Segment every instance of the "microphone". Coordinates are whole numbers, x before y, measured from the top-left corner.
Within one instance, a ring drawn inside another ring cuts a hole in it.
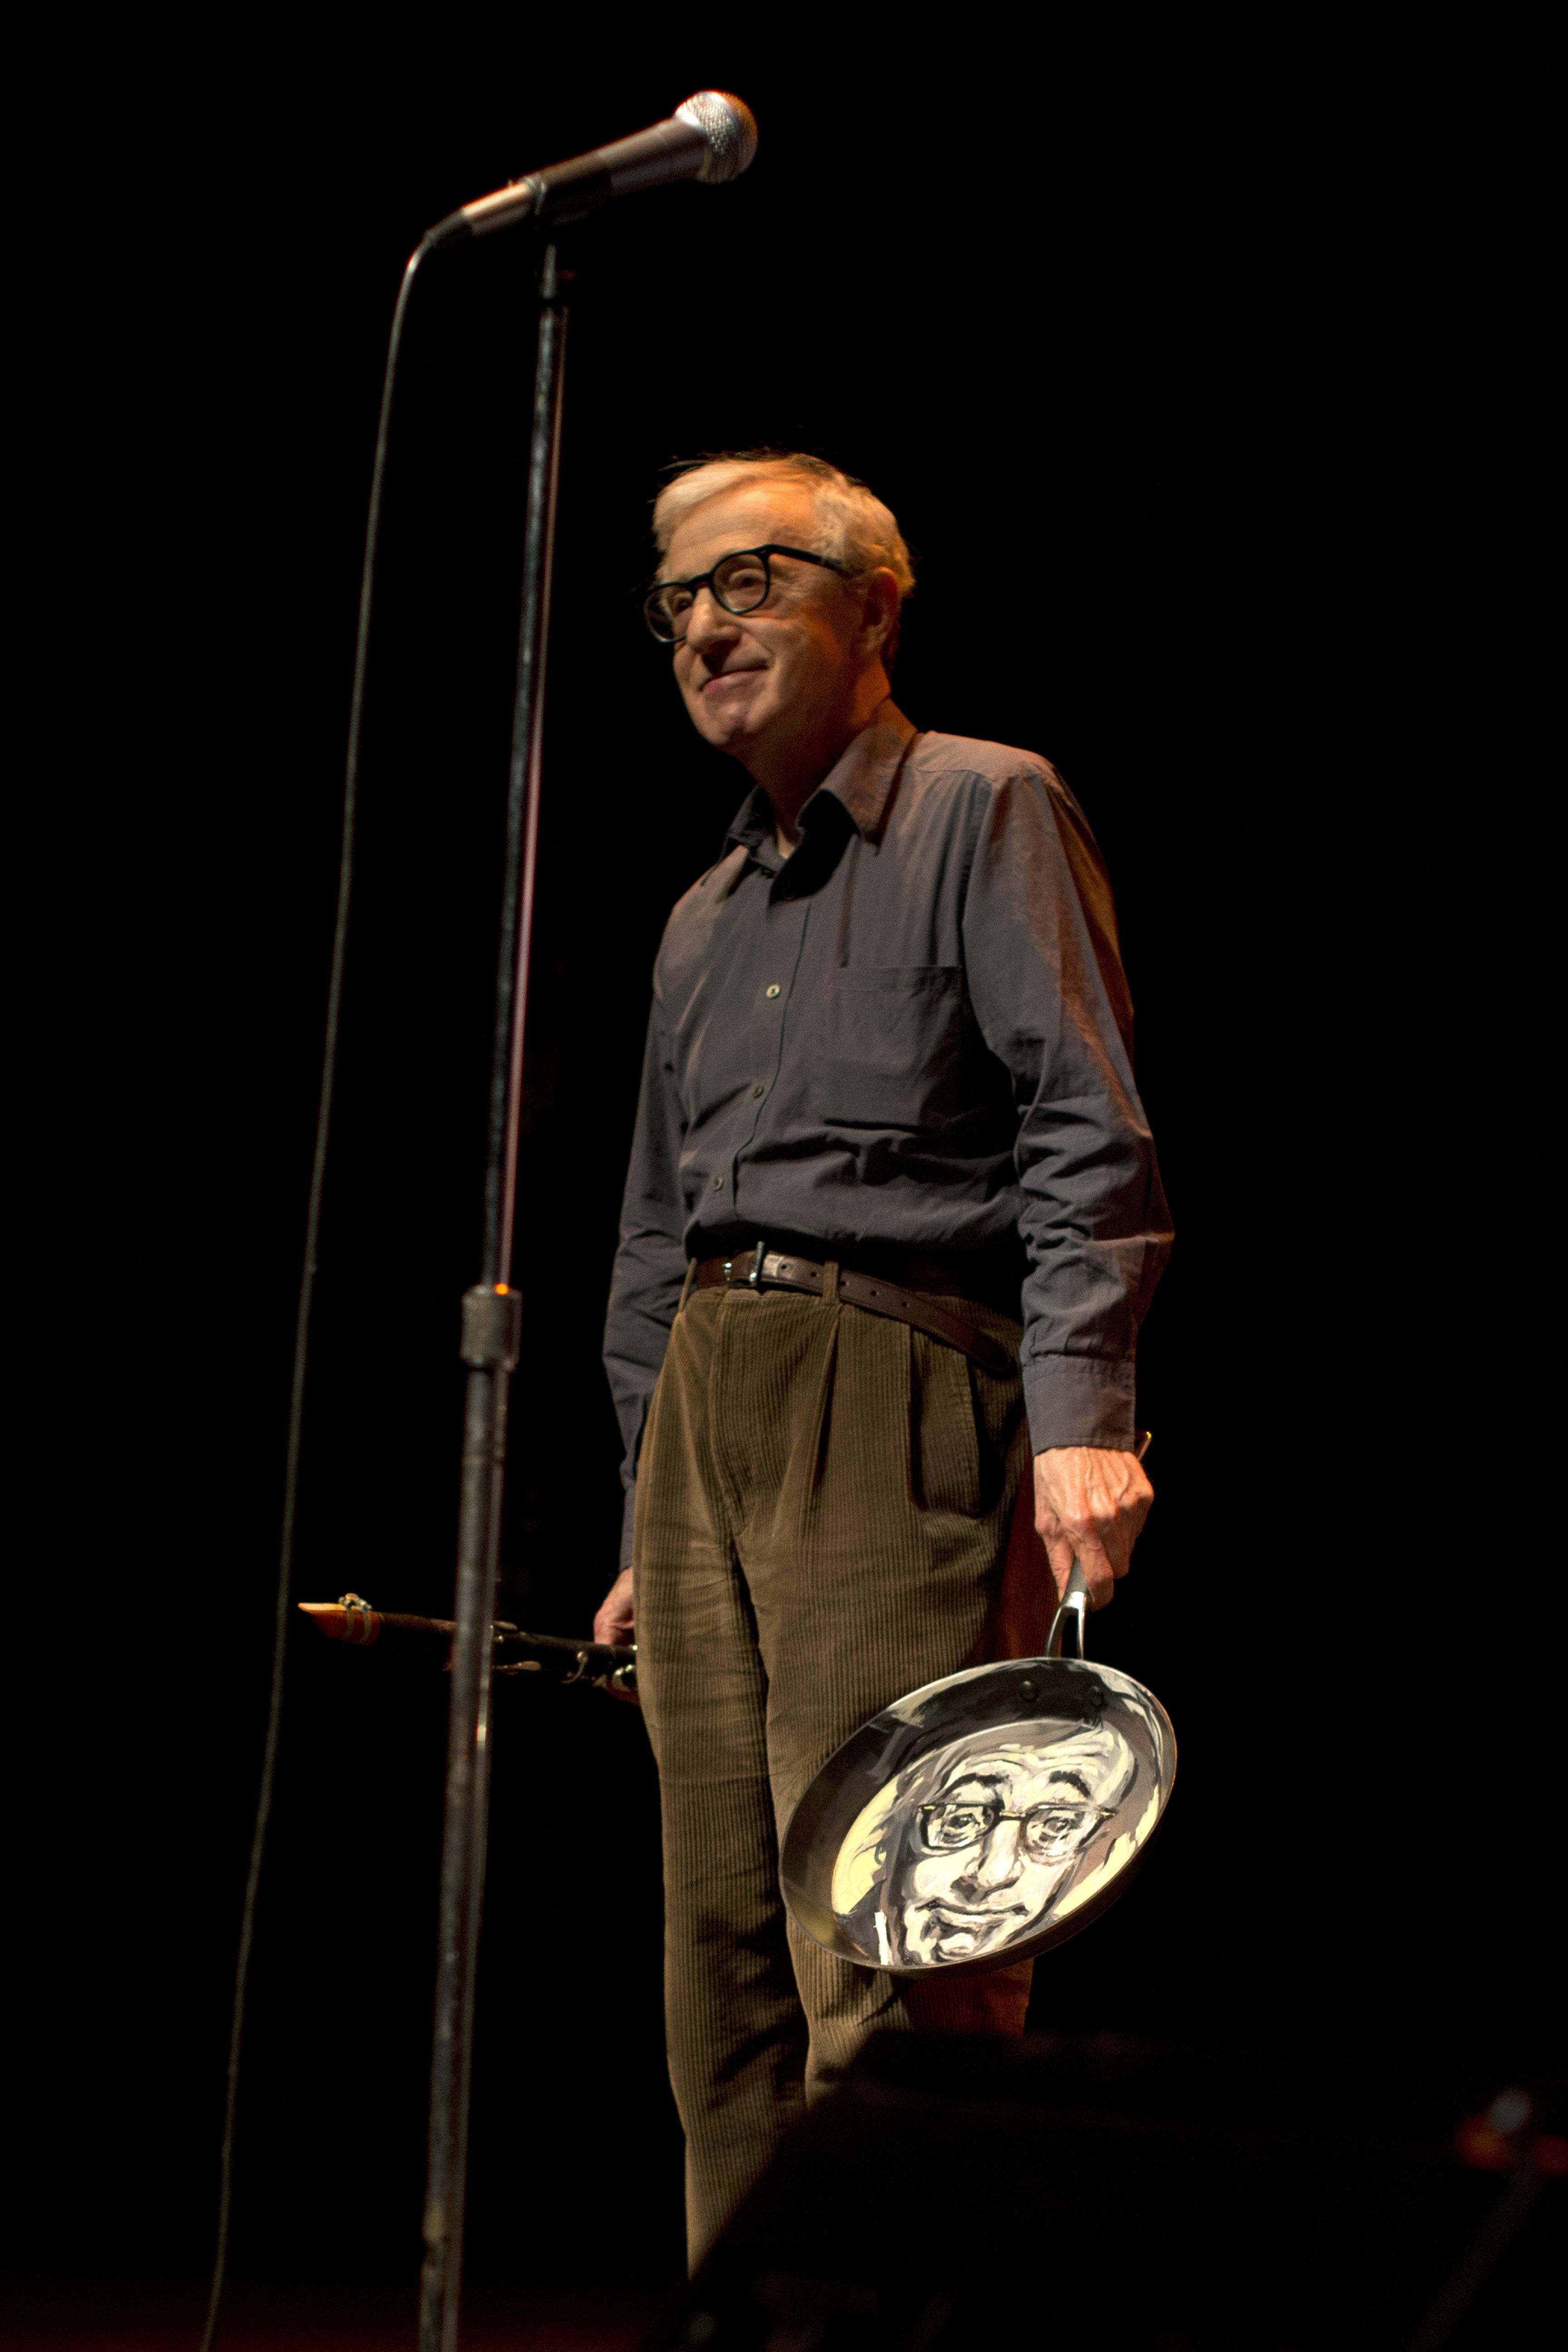
[[[558,225],[583,217],[615,197],[689,178],[710,185],[731,181],[749,167],[757,150],[758,133],[754,117],[742,100],[728,93],[710,90],[697,93],[677,108],[671,117],[639,132],[526,176],[459,208],[437,223],[424,240],[428,247],[464,235],[480,236],[524,218]]]

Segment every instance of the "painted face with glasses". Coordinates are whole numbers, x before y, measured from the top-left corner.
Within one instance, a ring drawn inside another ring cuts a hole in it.
[[[1078,1729],[1047,1747],[1008,1739],[1006,1730],[970,1736],[947,1759],[932,1793],[909,1809],[889,1850],[890,1872],[884,1896],[904,1960],[949,1961],[979,1958],[1040,1925],[1111,1822],[1137,1772],[1133,1753],[1119,1730],[1105,1726]]]
[[[826,551],[830,541],[809,488],[796,482],[761,480],[717,493],[680,518],[644,604],[645,614],[656,638],[670,646],[677,682],[692,721],[706,740],[740,760],[768,792],[785,832],[803,802],[890,690],[880,654],[898,614],[898,589],[890,572],[856,575]]]

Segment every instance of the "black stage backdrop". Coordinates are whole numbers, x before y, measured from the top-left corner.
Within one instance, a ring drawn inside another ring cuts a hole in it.
[[[628,204],[570,237],[572,328],[520,1225],[527,1339],[515,1392],[504,1611],[531,1627],[579,1632],[614,1570],[617,1444],[596,1355],[647,1002],[664,915],[715,853],[745,780],[695,742],[637,611],[658,469],[730,445],[820,449],[878,488],[915,551],[918,583],[896,684],[919,724],[1028,745],[1053,758],[1103,842],[1118,890],[1140,1042],[1180,1241],[1145,1337],[1142,1412],[1160,1503],[1116,1607],[1092,1627],[1168,1703],[1184,1746],[1168,1825],[1123,1905],[1038,1971],[1039,2024],[1279,2048],[1408,2049],[1483,2086],[1541,2061],[1548,2034],[1529,1723],[1545,1633],[1512,1539],[1479,1536],[1478,1446],[1521,1415],[1494,1360],[1483,1237],[1460,1248],[1436,1198],[1446,1119],[1417,1049],[1436,1030],[1482,1085],[1441,919],[1407,922],[1436,829],[1398,585],[1415,488],[1431,454],[1411,383],[1442,341],[1400,159],[1376,160],[1377,106],[1319,117],[1289,61],[1040,35],[1027,51],[934,42],[900,63],[763,37],[614,42],[591,25],[546,64],[507,31],[376,69],[283,30],[216,60],[142,47],[127,216],[98,221],[73,298],[91,312],[92,363],[66,398],[77,469],[105,487],[67,552],[85,656],[51,902],[96,944],[72,996],[57,948],[37,994],[63,1005],[74,1096],[64,1139],[94,1173],[59,1265],[98,1272],[91,1370],[61,1386],[50,1589],[72,1594],[81,1631],[16,1677],[43,1702],[30,1786],[76,1796],[47,1834],[22,2259],[199,2269],[213,2223],[228,1994],[263,1721],[288,1371],[316,1086],[358,565],[384,333],[404,255],[448,207],[536,163],[641,125],[708,84],[755,106],[763,146],[726,190],[682,187]],[[443,1612],[450,1602],[461,1372],[456,1323],[478,1261],[481,1139],[530,390],[530,248],[518,236],[441,254],[416,293],[394,429],[340,1092],[327,1199],[296,1594]],[[446,1689],[299,1633],[291,1659],[239,2116],[236,2261],[242,2273],[405,2275],[417,2259]],[[657,1802],[634,1711],[515,1684],[499,1691],[469,2246],[479,2269],[659,2275],[679,2269],[679,2138],[662,2073]],[[1489,1542],[1517,1614],[1494,1652],[1467,1602]]]

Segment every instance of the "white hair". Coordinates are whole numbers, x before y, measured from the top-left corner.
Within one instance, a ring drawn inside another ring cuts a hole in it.
[[[865,486],[820,457],[799,452],[754,451],[721,454],[690,462],[658,494],[653,513],[654,536],[661,558],[679,521],[701,501],[750,479],[800,481],[812,492],[817,521],[816,552],[829,555],[858,574],[884,567],[892,572],[902,595],[913,589],[914,578],[909,551],[891,510]]]

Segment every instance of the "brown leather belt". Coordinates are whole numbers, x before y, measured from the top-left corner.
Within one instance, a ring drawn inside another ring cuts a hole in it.
[[[879,1276],[866,1276],[840,1266],[837,1294],[841,1301],[907,1324],[963,1352],[997,1378],[1016,1375],[1016,1359],[997,1341],[963,1320],[919,1292]],[[826,1266],[796,1254],[773,1251],[763,1244],[734,1257],[717,1256],[696,1262],[692,1279],[697,1286],[723,1286],[788,1289],[820,1297],[825,1292]]]

